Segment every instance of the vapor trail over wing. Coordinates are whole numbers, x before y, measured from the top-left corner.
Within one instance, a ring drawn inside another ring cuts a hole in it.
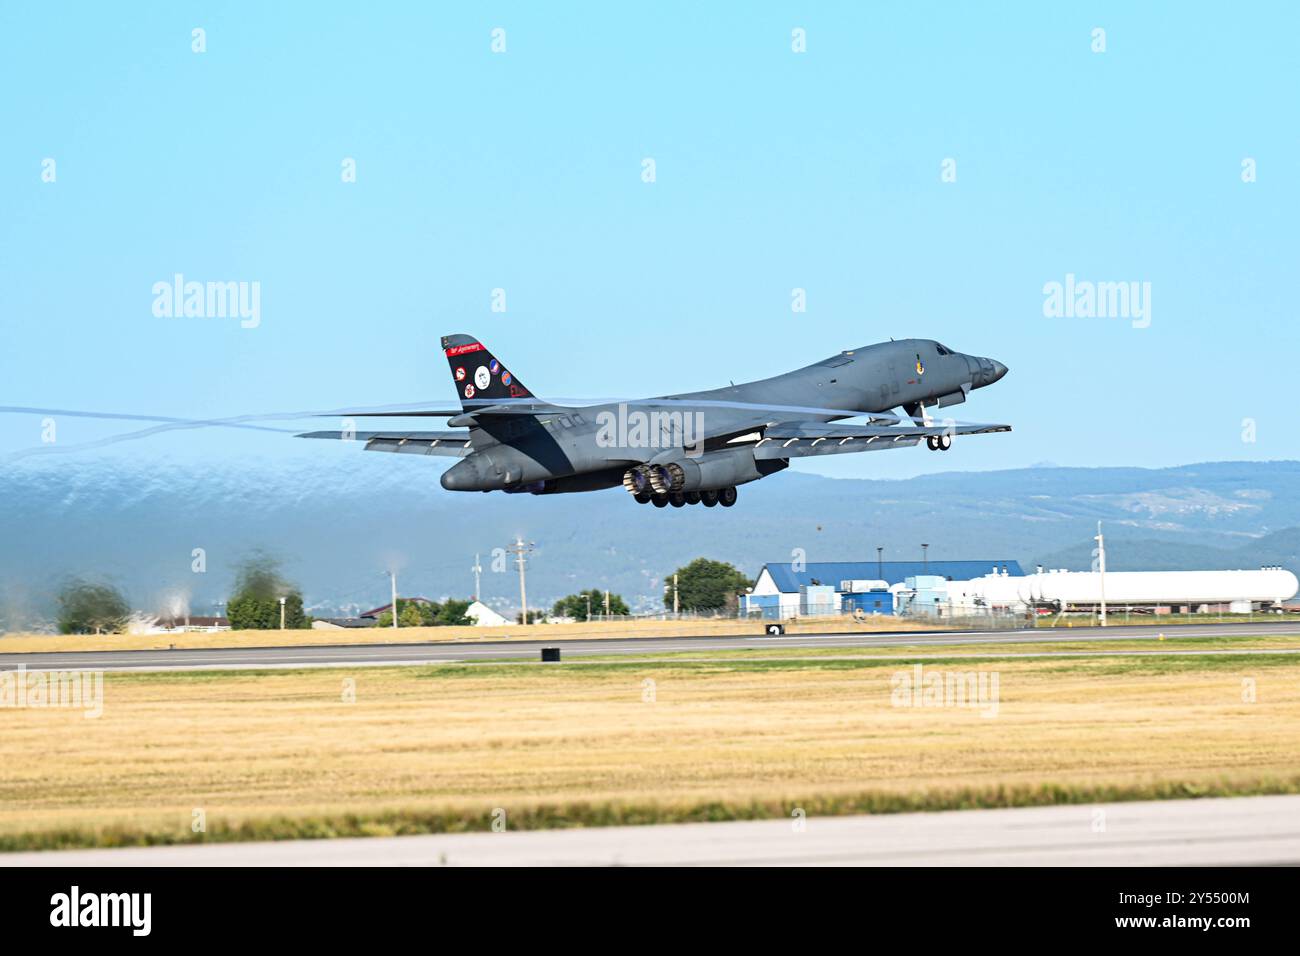
[[[0,413],[25,414],[34,414],[72,418],[132,421],[185,425],[209,425],[282,433],[293,433],[294,429],[285,429],[240,422],[226,422],[180,418],[176,417],[120,413],[84,411],[54,408],[45,408],[18,406],[0,406]]]
[[[354,417],[457,417],[462,415],[497,416],[550,414],[563,409],[580,409],[608,406],[624,406],[629,409],[680,409],[684,410],[715,409],[733,411],[754,411],[755,419],[762,418],[768,422],[783,421],[794,415],[843,418],[856,417],[869,414],[852,409],[725,400],[686,398],[595,399],[571,397],[540,402],[536,398],[504,399],[464,412],[457,410],[362,411],[327,413],[321,414],[341,414]],[[925,419],[889,412],[870,412],[872,422],[923,423]]]
[[[297,437],[356,441],[364,443],[365,450],[450,457],[462,457],[470,446],[470,440],[466,432],[447,431],[377,432],[370,431],[351,433],[336,431],[317,431],[298,435]]]
[[[931,425],[853,425],[812,422],[785,422],[768,427],[754,449],[755,458],[764,460],[852,453],[912,446],[924,439],[1011,431],[1011,426],[999,424]]]
[[[65,417],[133,421],[159,422],[152,427],[85,442],[38,445],[18,450],[0,457],[0,461],[9,462],[35,456],[55,454],[69,454],[142,439],[170,431],[215,427],[241,428],[296,435],[296,429],[283,429],[251,424],[262,421],[291,421],[321,416],[328,417],[348,417],[355,414],[341,409],[262,413],[211,419],[190,419],[122,413],[53,409],[22,406],[0,406],[0,413],[53,415]],[[393,406],[378,406],[379,409],[387,409]]]

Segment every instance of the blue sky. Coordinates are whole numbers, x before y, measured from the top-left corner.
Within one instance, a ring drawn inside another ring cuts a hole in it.
[[[0,271],[0,404],[193,417],[452,399],[438,335],[466,331],[484,340],[540,396],[632,396],[702,388],[769,375],[892,336],[922,336],[1006,362],[1011,374],[955,411],[961,420],[1012,422],[1015,432],[966,440],[944,456],[917,449],[799,465],[831,475],[902,477],[927,471],[1052,463],[1161,466],[1204,460],[1297,458],[1293,419],[1300,130],[1296,117],[1298,12],[1288,3],[1233,9],[1179,4],[870,5],[863,4],[435,5],[154,4],[125,7],[10,5],[0,8]],[[165,458],[360,454],[272,434],[213,429],[160,435],[118,447],[118,453]],[[1125,318],[1045,318],[1043,286],[1070,273],[1082,280],[1150,282],[1151,326],[1139,329]],[[179,273],[193,280],[260,282],[261,322],[154,316],[152,286]],[[0,455],[42,444],[39,416],[0,415]],[[60,447],[138,426],[58,418]],[[807,289],[807,313],[791,313],[791,289]],[[806,29],[807,53],[791,52],[792,29]],[[507,312],[491,312],[492,289],[506,290]],[[956,159],[957,182],[940,182],[941,163]],[[341,182],[343,159],[356,159],[357,182]],[[206,53],[191,51],[193,28],[206,30]],[[506,53],[492,53],[492,29],[505,29]],[[1241,181],[1244,158],[1257,162],[1257,182]],[[1106,52],[1091,51],[1095,27],[1106,30]],[[643,159],[656,161],[656,182],[642,182]],[[56,181],[42,182],[44,159],[55,159]],[[1243,419],[1255,421],[1255,442],[1243,441]]]

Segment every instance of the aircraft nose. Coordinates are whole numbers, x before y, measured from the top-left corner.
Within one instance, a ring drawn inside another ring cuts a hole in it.
[[[1007,366],[996,360],[983,357],[974,360],[977,367],[973,377],[972,385],[977,388],[988,386],[998,381],[1006,375],[1008,371]]]

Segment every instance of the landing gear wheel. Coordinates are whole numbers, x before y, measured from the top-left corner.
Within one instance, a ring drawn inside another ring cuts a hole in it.
[[[673,492],[668,497],[668,501],[674,508],[678,508],[682,507],[686,504],[686,500],[684,494],[680,492]]]
[[[657,508],[663,508],[667,506],[668,502],[667,496],[655,494],[651,499],[652,504]]]
[[[938,450],[938,446],[936,436],[932,435],[928,435],[926,438],[926,443],[928,448],[933,451]]]
[[[718,491],[718,501],[724,507],[731,507],[736,503],[738,495],[735,487],[728,487]]]
[[[945,435],[936,436],[936,446],[939,450],[946,451],[950,449],[952,444],[952,435],[943,434]]]
[[[718,492],[713,490],[709,490],[701,492],[701,501],[705,507],[715,507],[718,503]]]
[[[650,492],[639,492],[634,495],[634,499],[637,503],[642,504],[648,503],[652,500],[653,496]]]
[[[687,504],[694,505],[700,503],[701,499],[701,493],[697,491],[692,491],[684,493],[685,500]]]

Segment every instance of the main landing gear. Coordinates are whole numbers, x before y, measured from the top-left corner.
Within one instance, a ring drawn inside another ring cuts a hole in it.
[[[737,491],[733,486],[717,490],[681,492],[672,492],[664,495],[648,492],[634,492],[634,500],[642,504],[651,503],[657,508],[672,507],[679,508],[687,505],[702,504],[706,507],[731,507],[736,503],[738,496]]]
[[[952,444],[952,436],[947,434],[931,435],[926,437],[927,447],[933,451],[946,451],[950,449]]]
[[[652,503],[657,509],[670,506],[678,508],[688,505],[702,504],[706,507],[732,507],[737,501],[737,489],[733,486],[720,489],[700,491],[678,491],[685,479],[680,466],[671,465],[657,472],[646,466],[639,466],[628,470],[623,477],[623,486],[639,504]]]

